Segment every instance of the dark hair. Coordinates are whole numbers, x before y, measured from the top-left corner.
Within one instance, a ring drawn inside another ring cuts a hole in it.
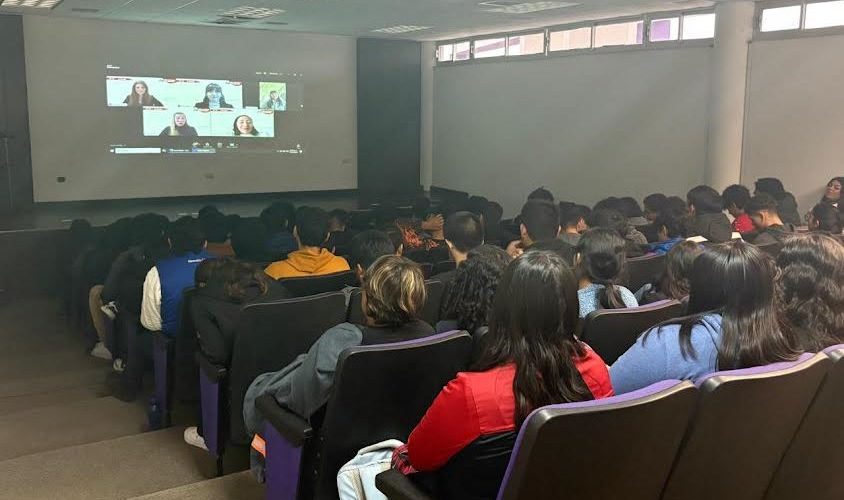
[[[762,193],[766,193],[776,197],[785,193],[785,189],[782,181],[777,178],[767,177],[769,178],[760,178],[755,183],[755,190],[756,194]]]
[[[443,300],[441,308],[441,318],[455,320],[459,329],[473,332],[483,326],[487,326],[492,309],[494,295],[501,277],[512,259],[503,249],[490,245],[482,245],[468,252],[467,260],[457,267],[453,280]]]
[[[827,186],[828,186],[834,182],[838,182],[844,190],[844,176],[837,176],[839,177],[834,177],[828,181]],[[825,192],[821,199],[821,202],[837,202],[841,201],[844,197],[840,198],[837,200],[830,200],[826,198]]]
[[[490,227],[493,224],[499,224],[503,216],[503,207],[498,203],[493,201],[489,201],[485,206],[482,214],[484,221],[486,227]]]
[[[357,234],[353,237],[349,246],[349,255],[352,265],[359,265],[365,270],[369,268],[377,259],[384,255],[396,254],[396,247],[394,243],[386,233],[378,230],[367,230]]]
[[[554,239],[558,236],[560,228],[560,219],[557,205],[552,202],[537,200],[529,200],[523,207],[521,211],[521,223],[524,225],[529,236],[533,241],[540,241]]]
[[[529,194],[527,198],[529,201],[532,200],[546,201],[554,204],[554,195],[548,190],[544,186],[534,190]]]
[[[302,207],[297,213],[295,226],[299,240],[303,246],[317,247],[321,246],[327,239],[329,231],[329,218],[327,213],[323,209],[312,207]]]
[[[266,295],[269,289],[269,281],[270,279],[262,269],[251,263],[235,261],[229,274],[224,284],[224,292],[227,298],[238,303],[242,303],[257,296],[261,296]],[[258,293],[250,293],[251,289]]]
[[[591,212],[587,222],[590,228],[602,228],[609,229],[616,232],[622,239],[627,234],[629,227],[626,217],[619,211],[611,209],[596,209]]]
[[[197,287],[204,286],[214,281],[221,283],[225,281],[225,275],[231,268],[235,262],[234,258],[226,257],[220,257],[222,258],[204,259],[196,268],[194,274],[194,282]]]
[[[653,212],[659,214],[662,212],[668,198],[664,194],[660,193],[656,193],[648,195],[644,198],[643,203],[645,211]]]
[[[416,218],[423,219],[430,213],[431,206],[431,202],[429,198],[424,194],[420,194],[415,197],[413,204],[413,214]]]
[[[496,292],[483,352],[474,369],[484,371],[510,363],[515,363],[516,371],[512,387],[515,399],[515,420],[518,427],[533,410],[547,404],[592,400],[593,396],[577,369],[575,359],[583,357],[586,352],[574,335],[579,315],[576,277],[567,264],[558,256],[550,252],[528,252],[507,266]]]
[[[549,251],[554,253],[561,257],[569,265],[573,267],[577,251],[576,247],[562,240],[557,238],[558,239],[540,241],[535,243],[526,249],[526,251]]]
[[[199,219],[204,235],[209,242],[218,243],[223,243],[228,239],[229,231],[228,221],[226,217],[220,213],[216,212]]]
[[[636,200],[632,197],[621,197],[618,201],[619,210],[628,218],[642,217],[643,213],[641,208]]]
[[[240,131],[237,126],[237,122],[240,118],[246,116],[250,121],[254,121],[251,116],[243,114],[245,115],[240,115],[235,118],[233,122],[233,135],[238,136],[244,135]],[[259,135],[260,132],[254,127],[254,122],[253,122],[252,131],[248,133],[248,135],[255,136]]]
[[[210,102],[207,96],[207,94],[210,90],[215,89],[220,92],[220,107],[222,108],[228,105],[226,101],[220,85],[212,82],[207,85],[205,91],[205,95],[202,102],[207,106]]]
[[[569,204],[565,209],[561,208],[560,212],[561,216],[561,225],[567,227],[576,226],[581,219],[588,220],[592,210],[588,206],[573,204]]]
[[[696,215],[719,213],[723,211],[723,201],[721,196],[716,190],[709,186],[701,185],[690,190],[687,194],[687,201],[689,205],[695,207]]]
[[[484,240],[484,228],[479,216],[471,212],[458,212],[451,215],[445,220],[444,227],[444,235],[445,239],[452,243],[457,250],[464,253],[483,244]]]
[[[269,260],[266,246],[269,235],[266,225],[261,222],[258,218],[246,218],[241,220],[239,224],[232,230],[231,241],[232,247],[238,259],[255,262],[264,262]]]
[[[778,204],[773,196],[765,192],[761,192],[752,197],[745,207],[745,210],[748,215],[757,214],[762,211],[767,211],[773,214],[778,214]]]
[[[784,333],[806,352],[818,352],[830,346],[844,342],[844,245],[833,237],[821,234],[808,234],[789,238],[776,258],[780,271],[777,280],[777,294],[780,324]]]
[[[795,349],[781,331],[777,322],[774,287],[775,267],[772,259],[756,247],[741,240],[734,241],[705,247],[694,263],[690,279],[691,285],[688,307],[688,316],[668,321],[649,331],[644,339],[653,332],[660,335],[660,326],[671,324],[680,324],[679,336],[681,352],[684,358],[696,358],[691,336],[693,327],[701,322],[704,316],[715,313],[722,315],[720,344],[718,348],[717,367],[720,371],[758,366],[796,358]]]
[[[473,195],[468,198],[466,205],[466,210],[477,215],[481,215],[483,211],[488,203],[488,199],[482,196]]]
[[[724,209],[728,209],[732,204],[738,209],[744,209],[749,202],[751,198],[750,192],[748,188],[742,185],[735,184],[728,187],[723,191],[722,197]]]
[[[666,255],[666,268],[659,282],[659,289],[664,295],[670,299],[681,300],[685,299],[690,294],[690,277],[695,259],[703,252],[702,247],[697,243],[689,241],[682,241],[673,246]]]
[[[600,210],[613,210],[617,211],[623,215],[619,198],[613,196],[605,198],[596,203],[593,208],[593,212]]]
[[[653,224],[657,231],[663,228],[665,228],[668,238],[677,238],[683,236],[684,230],[682,220],[675,217],[668,213],[666,213],[658,216]]]
[[[348,211],[341,209],[334,209],[329,212],[329,218],[336,220],[345,227],[349,225],[351,217]]]
[[[202,250],[205,238],[198,220],[188,216],[184,216],[176,221],[170,226],[169,235],[171,246],[171,250],[174,255],[183,255],[189,253],[196,253]]]
[[[207,217],[217,215],[222,215],[222,213],[216,206],[212,205],[204,205],[198,212],[198,218],[201,220]]]
[[[667,198],[664,207],[663,212],[677,219],[682,219],[688,215],[688,206],[687,201],[678,196],[672,196]]]
[[[818,203],[812,210],[812,215],[819,225],[817,229],[819,231],[827,232],[831,234],[840,235],[843,231],[841,214],[837,208],[828,203]]]
[[[587,279],[592,283],[606,286],[599,297],[602,307],[609,309],[626,308],[618,283],[626,265],[625,241],[615,230],[606,228],[594,228],[582,234],[577,247],[577,251],[580,257],[577,267],[578,277]]]

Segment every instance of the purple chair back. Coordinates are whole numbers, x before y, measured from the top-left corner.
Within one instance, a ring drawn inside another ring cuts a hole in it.
[[[657,383],[641,390],[601,400],[548,406],[534,411],[521,427],[497,500],[572,498],[650,500],[657,498],[668,475],[695,406],[697,391],[692,383],[670,380]]]
[[[642,333],[654,326],[669,319],[681,316],[684,310],[683,304],[673,300],[666,300],[639,307],[619,309],[602,309],[592,312],[583,320],[581,338],[595,350],[607,364],[611,365],[634,344]]]
[[[839,500],[844,498],[844,434],[841,427],[844,420],[844,344],[825,349],[824,353],[832,360],[832,364],[794,439],[791,443],[765,496],[766,500],[789,500],[811,496],[812,500]]]
[[[154,397],[157,401],[161,418],[160,422],[150,422],[152,427],[169,427],[170,423],[170,415],[172,400],[172,376],[173,340],[167,337],[160,332],[154,332],[152,352],[153,356],[154,382]]]
[[[757,500],[762,499],[783,455],[796,432],[827,371],[830,361],[826,355],[803,354],[797,361],[778,363],[759,367],[714,373],[696,381],[701,396],[697,411],[662,496],[663,500]]]

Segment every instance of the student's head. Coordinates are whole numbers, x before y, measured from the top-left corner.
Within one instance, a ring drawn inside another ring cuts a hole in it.
[[[294,229],[294,235],[298,241],[301,247],[319,247],[327,241],[329,233],[329,216],[325,211],[319,208],[311,207],[302,207],[298,212],[296,216],[296,223]]]
[[[335,209],[329,212],[329,229],[331,232],[340,231],[344,231],[349,223],[350,219],[350,214],[346,210],[340,209]]]
[[[426,216],[430,214],[431,202],[429,198],[424,194],[418,194],[414,199],[412,207],[414,217],[421,219],[425,219]]]
[[[272,100],[276,100],[278,97],[278,92],[275,90],[271,90],[273,91],[270,91],[269,95]]]
[[[466,211],[451,214],[445,221],[444,226],[444,236],[454,260],[459,263],[464,260],[469,251],[483,244],[484,240],[484,228],[479,215]]]
[[[457,269],[453,280],[448,292],[444,298],[441,308],[441,318],[456,320],[459,329],[473,332],[483,326],[487,326],[492,308],[494,295],[503,272],[512,259],[505,251],[498,247],[490,245],[482,245],[469,252],[466,260]]]
[[[231,240],[232,248],[239,259],[254,262],[263,262],[270,259],[265,248],[270,234],[264,224],[257,218],[244,218],[232,231]]]
[[[498,202],[490,201],[485,206],[482,213],[483,220],[485,228],[489,228],[500,223],[503,216],[503,208]]]
[[[745,209],[751,198],[750,192],[745,186],[736,184],[730,186],[725,189],[722,195],[723,204],[723,208],[727,210],[734,218],[745,213]]]
[[[755,228],[760,230],[765,229],[773,225],[781,225],[782,223],[778,213],[778,204],[774,197],[769,194],[762,192],[753,196],[745,207],[745,211],[751,219]]]
[[[205,217],[199,219],[202,229],[207,241],[213,243],[223,243],[229,238],[229,230],[227,218],[223,214],[217,213],[218,214]]]
[[[632,197],[623,197],[618,199],[618,204],[619,208],[623,215],[628,218],[634,218],[643,217],[643,213],[641,208],[636,200]]]
[[[196,287],[204,287],[213,282],[221,283],[225,282],[227,275],[231,273],[236,262],[233,258],[223,257],[222,258],[208,259],[203,260],[197,267],[194,273],[194,283]]]
[[[531,192],[528,196],[527,200],[537,200],[549,202],[554,204],[554,195],[548,190],[544,187],[540,187]]]
[[[592,211],[588,219],[588,226],[591,228],[600,228],[609,229],[616,232],[621,238],[626,235],[629,228],[626,217],[620,211],[609,209],[597,209]]]
[[[515,397],[515,421],[520,425],[532,410],[547,404],[587,400],[591,398],[591,394],[576,368],[574,360],[584,355],[584,348],[574,337],[579,315],[576,277],[570,267],[558,256],[551,252],[530,251],[513,261],[504,272],[496,292],[483,352],[476,366],[477,370],[486,370],[509,363],[515,363],[516,373],[512,386]]]
[[[644,210],[644,217],[650,221],[654,221],[662,212],[667,200],[666,194],[658,193],[647,195],[643,200]]]
[[[200,225],[199,221],[189,216],[185,216],[177,220],[171,225],[168,237],[170,242],[171,250],[174,255],[182,255],[188,253],[196,253],[202,250],[205,245],[205,238]]]
[[[671,216],[668,212],[663,215],[659,215],[652,225],[656,228],[657,238],[658,241],[667,241],[678,238],[683,237],[683,226],[681,220]]]
[[[781,180],[777,178],[760,178],[755,183],[755,194],[766,193],[776,197],[785,193],[785,189]]]
[[[359,279],[362,279],[365,272],[377,259],[383,256],[396,254],[396,247],[393,242],[387,234],[378,230],[366,230],[354,236],[351,241],[349,248],[349,256],[351,263],[355,268]]]
[[[94,241],[94,232],[92,226],[88,220],[84,219],[74,219],[71,223],[69,229],[71,246],[76,249],[80,249]]]
[[[488,203],[488,199],[482,196],[473,195],[469,197],[466,203],[466,211],[473,213],[480,216]]]
[[[197,216],[201,220],[202,220],[208,217],[219,215],[223,215],[219,208],[214,205],[206,205],[199,209]]]
[[[561,205],[560,215],[561,219],[561,226],[566,230],[581,233],[589,228],[587,221],[592,211],[587,206],[574,204],[569,204],[563,209]]]
[[[602,307],[612,309],[626,307],[617,284],[626,267],[625,240],[614,230],[600,227],[591,229],[582,234],[577,247],[576,267],[578,278],[592,284],[604,285],[605,288],[600,297]]]
[[[521,225],[520,229],[522,241],[528,246],[532,243],[557,238],[560,231],[560,220],[558,207],[555,203],[541,200],[529,200],[523,207],[521,213]]]
[[[271,234],[282,232],[291,232],[295,223],[295,218],[296,210],[291,203],[283,201],[278,201],[273,203],[263,211],[260,216],[261,220],[266,226],[268,230]]]
[[[780,323],[784,333],[806,352],[818,352],[830,346],[844,343],[844,245],[833,237],[820,234],[809,234],[789,238],[776,258],[780,271],[776,285]]]
[[[723,201],[721,196],[716,190],[709,186],[701,185],[694,188],[687,193],[687,202],[691,215],[700,215],[721,213],[723,209]]]
[[[686,217],[689,213],[687,201],[677,196],[672,196],[667,198],[666,202],[663,209],[663,212],[674,218],[679,219]]]
[[[842,192],[842,186],[844,186],[844,177],[833,177],[827,184],[825,192],[822,201],[831,202],[836,202],[840,201]]]
[[[379,258],[367,269],[362,281],[362,310],[369,324],[373,326],[397,327],[419,318],[425,304],[427,296],[423,273],[418,265],[406,258],[394,255],[387,255]]]
[[[660,291],[671,299],[682,300],[689,296],[690,289],[690,277],[695,259],[703,252],[702,247],[697,243],[689,241],[683,241],[673,246],[666,255],[666,268],[660,283]]]
[[[233,123],[233,132],[235,136],[247,135],[254,136],[259,134],[258,130],[254,127],[253,120],[249,115],[241,115],[236,117]]]
[[[241,303],[259,296],[266,295],[269,289],[269,278],[261,268],[252,263],[238,261],[234,261],[230,273],[226,273],[226,279],[224,283],[224,292],[227,298],[232,301],[237,303]]]
[[[838,235],[842,233],[842,218],[838,209],[829,203],[818,203],[808,215],[808,226],[811,231],[818,231]]]
[[[219,84],[214,83],[210,83],[206,86],[205,95],[205,102],[216,103],[214,102],[222,104],[225,103],[225,99],[223,95],[222,88]]]

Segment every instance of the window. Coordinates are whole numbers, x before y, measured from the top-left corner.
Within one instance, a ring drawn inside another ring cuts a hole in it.
[[[543,54],[545,51],[545,39],[544,32],[539,33],[518,35],[508,37],[507,42],[507,56],[513,56],[526,55]]]
[[[805,29],[813,29],[837,26],[844,26],[844,1],[828,1],[830,2],[810,3],[806,5],[805,18]]]
[[[462,42],[458,42],[454,44],[454,61],[462,61],[469,60],[470,58],[471,45],[469,41],[464,41]]]
[[[438,45],[436,57],[438,62],[448,62],[453,61],[454,51],[454,44]]]
[[[692,14],[683,16],[682,40],[691,40],[715,38],[715,25],[716,17],[715,13],[709,13],[705,14]]]
[[[558,51],[567,50],[586,49],[591,48],[592,42],[592,27],[584,27],[575,29],[561,31],[551,32],[549,38],[549,51]]]
[[[788,30],[795,30],[800,28],[801,16],[801,5],[796,5],[792,6],[764,9],[762,12],[760,31],[765,32]]]
[[[594,47],[630,45],[643,44],[644,20],[633,21],[620,23],[600,25],[595,27]]]
[[[680,17],[672,17],[674,18],[655,19],[650,22],[650,41],[655,42],[674,41],[679,40],[680,34]]]
[[[474,41],[474,58],[478,59],[483,58],[505,56],[505,47],[506,43],[505,38],[501,37],[502,38],[497,38],[478,40]]]

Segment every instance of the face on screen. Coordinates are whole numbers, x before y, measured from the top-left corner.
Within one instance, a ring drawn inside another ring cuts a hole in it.
[[[222,93],[220,89],[214,88],[210,88],[206,93],[206,95],[209,101],[215,102],[220,100],[222,96]]]
[[[246,135],[253,133],[253,123],[251,118],[245,115],[239,117],[236,121],[236,126],[239,132]]]
[[[187,120],[186,116],[181,113],[179,113],[174,116],[175,124],[180,127],[184,126],[186,124]]]
[[[147,89],[145,85],[140,83],[136,83],[134,86],[134,90],[137,95],[141,96],[145,94]]]

